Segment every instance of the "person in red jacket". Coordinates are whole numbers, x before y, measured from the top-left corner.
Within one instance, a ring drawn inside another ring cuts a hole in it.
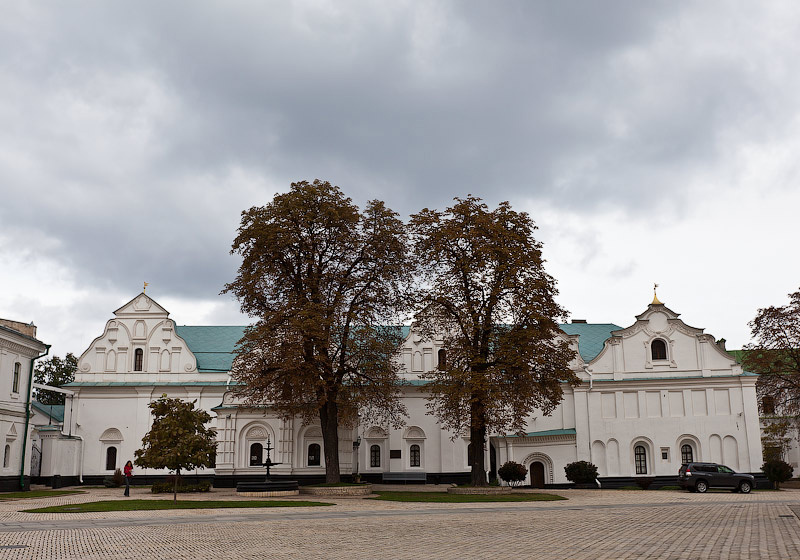
[[[133,465],[130,460],[126,462],[124,467],[125,489],[124,496],[128,497],[130,490],[130,480],[133,475]]]

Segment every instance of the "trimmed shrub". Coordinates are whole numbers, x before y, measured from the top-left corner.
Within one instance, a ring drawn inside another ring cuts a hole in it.
[[[770,459],[762,465],[761,469],[769,480],[771,481],[776,489],[779,489],[780,484],[790,479],[793,473],[793,467],[784,461],[779,459]]]
[[[206,480],[202,480],[195,483],[188,484],[180,483],[177,488],[178,493],[210,492],[211,482]],[[157,482],[152,485],[151,490],[152,493],[173,493],[174,487],[174,481],[167,481],[163,482]]]
[[[583,484],[594,483],[598,475],[598,468],[593,464],[586,461],[578,461],[566,465],[564,469],[567,479],[577,484]]]
[[[117,468],[113,475],[104,477],[103,482],[104,486],[108,488],[117,488],[122,486],[125,482],[125,478],[121,470],[122,469]]]
[[[513,487],[519,486],[526,478],[528,471],[524,466],[513,461],[508,461],[499,468],[497,472],[499,477]]]

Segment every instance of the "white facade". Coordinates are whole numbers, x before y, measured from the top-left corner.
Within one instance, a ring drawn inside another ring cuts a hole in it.
[[[690,452],[693,460],[724,462],[738,471],[755,472],[761,467],[761,450],[754,376],[743,373],[740,366],[702,330],[687,326],[665,305],[655,302],[628,327],[577,323],[561,326],[574,348],[579,351],[571,366],[584,383],[565,390],[564,400],[550,416],[531,415],[525,434],[493,434],[486,446],[486,464],[492,470],[511,459],[531,469],[531,483],[565,484],[564,465],[580,459],[596,463],[602,478],[676,475],[683,456]],[[116,311],[101,334],[80,357],[75,382],[69,387],[76,392],[72,414],[65,413],[64,428],[80,438],[80,445],[74,445],[74,472],[63,475],[94,476],[107,475],[133,457],[150,425],[149,403],[164,394],[193,401],[216,417],[218,448],[216,468],[207,470],[219,480],[262,474],[263,447],[272,443],[273,474],[300,478],[324,475],[321,431],[318,425],[305,426],[298,420],[281,420],[263,409],[242,408],[228,385],[232,351],[243,327],[177,327],[164,309],[143,293]],[[435,418],[427,414],[425,386],[419,375],[437,367],[441,341],[421,339],[412,329],[398,351],[407,383],[403,398],[409,415],[403,428],[365,425],[339,433],[341,473],[358,472],[377,480],[385,473],[422,473],[431,481],[466,477],[468,439],[442,430]]]
[[[27,415],[28,406],[31,394],[31,372],[35,359],[47,350],[48,346],[36,339],[36,326],[0,319],[0,461],[0,489],[9,490],[22,488],[30,474],[31,432],[32,426]]]

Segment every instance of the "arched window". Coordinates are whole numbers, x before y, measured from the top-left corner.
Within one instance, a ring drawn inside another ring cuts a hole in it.
[[[690,444],[683,444],[681,447],[681,463],[685,464],[693,462],[693,450]]]
[[[438,370],[445,370],[447,366],[447,353],[445,349],[438,349]]]
[[[17,393],[19,392],[19,385],[21,365],[18,361],[14,365],[14,369],[12,387],[12,392]]]
[[[647,456],[645,447],[641,445],[637,445],[634,450],[635,466],[635,470],[636,474],[647,474]]]
[[[421,467],[421,454],[420,445],[416,444],[411,445],[409,450],[410,452],[410,467]]]
[[[115,470],[117,465],[117,448],[113,446],[107,447],[106,456],[106,470]]]
[[[654,339],[651,343],[651,352],[652,360],[667,360],[667,349],[665,341],[661,339]]]
[[[370,467],[381,467],[381,450],[379,445],[372,445],[370,448]]]
[[[134,352],[134,371],[143,371],[143,351],[141,348],[137,348]]]
[[[308,446],[308,466],[321,466],[321,450],[320,445],[316,443],[313,443]]]
[[[263,463],[262,456],[263,458],[263,447],[261,443],[253,443],[250,447],[250,451],[249,466],[261,466]]]
[[[3,468],[8,468],[10,463],[10,456],[11,452],[10,443],[5,445],[3,463]]]

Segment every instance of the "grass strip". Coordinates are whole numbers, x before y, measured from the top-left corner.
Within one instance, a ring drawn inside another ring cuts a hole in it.
[[[54,497],[73,494],[83,494],[83,491],[71,490],[32,490],[34,491],[20,492],[0,493],[0,501],[12,499],[27,499],[31,498]]]
[[[135,499],[133,500],[111,500],[54,506],[26,510],[22,511],[29,513],[73,513],[94,512],[127,511],[167,510],[178,509],[209,509],[242,508],[302,507],[329,506],[334,504],[321,502],[301,501],[234,500],[230,501],[208,500],[188,500],[184,501]]]
[[[531,493],[487,495],[483,494],[451,494],[444,492],[411,492],[389,491],[376,491],[377,497],[367,498],[368,499],[402,502],[458,503],[505,502],[521,502],[566,500],[566,498],[558,495],[550,494],[537,494]]]

